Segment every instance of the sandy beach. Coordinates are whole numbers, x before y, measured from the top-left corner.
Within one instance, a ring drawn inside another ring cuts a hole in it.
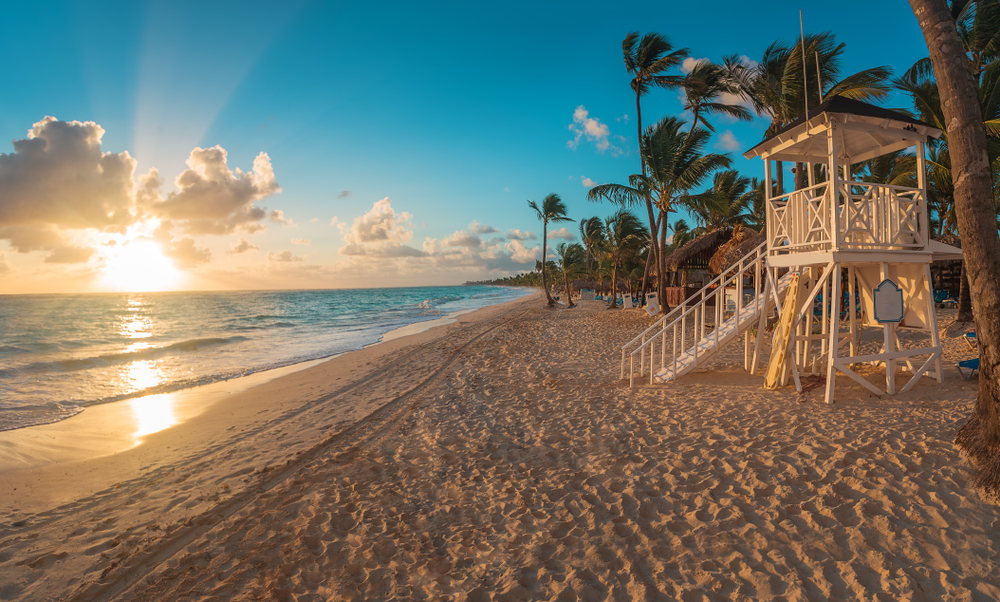
[[[819,388],[800,397],[791,386],[770,392],[742,370],[742,345],[718,357],[710,369],[685,376],[674,384],[631,388],[619,378],[619,348],[650,321],[641,310],[605,311],[599,303],[550,311],[535,297],[464,314],[456,322],[354,352],[234,394],[123,451],[72,461],[73,450],[54,452],[48,463],[36,449],[28,466],[0,473],[0,600],[753,600],[1000,600],[1000,507],[969,487],[969,467],[951,441],[969,413],[979,385],[961,380],[953,363],[970,355],[957,328],[943,329],[947,377],[943,386],[927,378],[907,394],[879,400],[846,379],[838,379],[838,404],[827,406]],[[51,427],[53,441],[100,427],[89,411]],[[0,435],[0,449],[11,449],[46,426]]]

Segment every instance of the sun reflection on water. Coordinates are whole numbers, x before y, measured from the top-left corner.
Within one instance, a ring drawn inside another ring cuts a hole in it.
[[[135,420],[135,428],[133,436],[137,441],[147,435],[169,428],[178,422],[175,412],[175,399],[171,393],[146,396],[131,400],[130,404]],[[164,382],[165,377],[161,368],[156,360],[135,360],[124,365],[121,374],[122,383],[129,392],[146,390]],[[128,299],[128,314],[119,318],[119,334],[126,339],[144,339],[152,336],[150,320],[143,313],[145,303],[139,298],[133,296]],[[126,352],[130,353],[153,347],[148,343],[136,341],[126,345]]]
[[[131,405],[136,421],[134,436],[137,440],[145,436],[168,428],[178,423],[174,410],[175,401],[173,394],[165,393],[131,400]]]

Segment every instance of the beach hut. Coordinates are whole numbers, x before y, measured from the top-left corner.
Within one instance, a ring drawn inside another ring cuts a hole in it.
[[[764,333],[768,317],[776,310],[781,316],[783,339],[772,343],[772,357],[781,359],[781,364],[771,371],[780,385],[790,377],[801,391],[800,376],[807,374],[826,375],[825,401],[833,403],[838,372],[878,395],[908,391],[923,375],[942,381],[943,375],[930,268],[934,255],[949,252],[930,240],[926,184],[925,143],[943,132],[904,114],[835,95],[745,153],[743,157],[763,159],[766,197],[766,229],[764,241],[734,263],[719,261],[721,272],[709,286],[720,290],[748,274],[762,273],[754,284],[752,300],[740,303],[730,315],[717,306],[712,313],[696,305],[675,316],[667,316],[623,350],[623,375],[627,354],[641,375],[648,368],[651,381],[669,382],[703,364],[727,344],[746,333],[745,364],[752,374],[763,364],[762,337],[756,337],[751,351],[750,329]],[[915,188],[855,180],[850,166],[882,155],[911,148],[915,151],[917,179]],[[809,178],[802,188],[787,192],[773,190],[772,177],[775,161],[802,165]],[[859,354],[859,332],[867,326],[882,329],[882,349],[877,353]],[[896,331],[903,327],[927,331],[931,343],[918,349],[900,346]],[[863,362],[885,366],[884,388],[871,383],[851,368]],[[897,365],[911,372],[907,382],[896,385]],[[790,286],[796,286],[793,306],[783,303]],[[684,319],[697,321],[693,338]],[[713,294],[705,294],[699,305],[705,304]]]

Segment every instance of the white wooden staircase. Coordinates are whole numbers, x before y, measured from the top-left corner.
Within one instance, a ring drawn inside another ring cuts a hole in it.
[[[759,323],[761,315],[770,312],[783,298],[791,277],[791,272],[774,281],[765,267],[766,242],[723,272],[697,293],[657,321],[641,334],[622,347],[621,378],[625,377],[625,366],[628,359],[630,386],[634,386],[636,376],[649,375],[650,382],[669,382],[703,365],[727,345]],[[749,341],[745,354],[748,370],[750,363]],[[760,352],[759,338],[755,352]],[[746,285],[746,280],[751,280],[751,287]],[[727,299],[726,288],[731,291]]]

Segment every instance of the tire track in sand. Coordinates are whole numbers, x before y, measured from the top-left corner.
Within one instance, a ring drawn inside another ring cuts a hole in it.
[[[418,401],[406,402],[437,381],[458,362],[465,350],[500,327],[516,322],[536,308],[530,308],[512,317],[505,313],[487,320],[488,328],[450,352],[448,360],[419,383],[374,411],[369,416],[337,433],[288,461],[285,466],[264,468],[260,474],[263,481],[230,498],[199,516],[188,519],[183,526],[137,555],[131,557],[128,566],[112,563],[104,573],[112,575],[109,581],[84,583],[66,598],[66,602],[106,600],[114,600],[126,595],[148,575],[186,547],[209,532],[331,450],[339,447],[343,448],[326,461],[349,465],[364,448],[384,440],[420,405]],[[325,402],[344,395],[388,372],[385,368],[370,375],[327,397]],[[405,355],[410,356],[421,349],[415,349]]]

